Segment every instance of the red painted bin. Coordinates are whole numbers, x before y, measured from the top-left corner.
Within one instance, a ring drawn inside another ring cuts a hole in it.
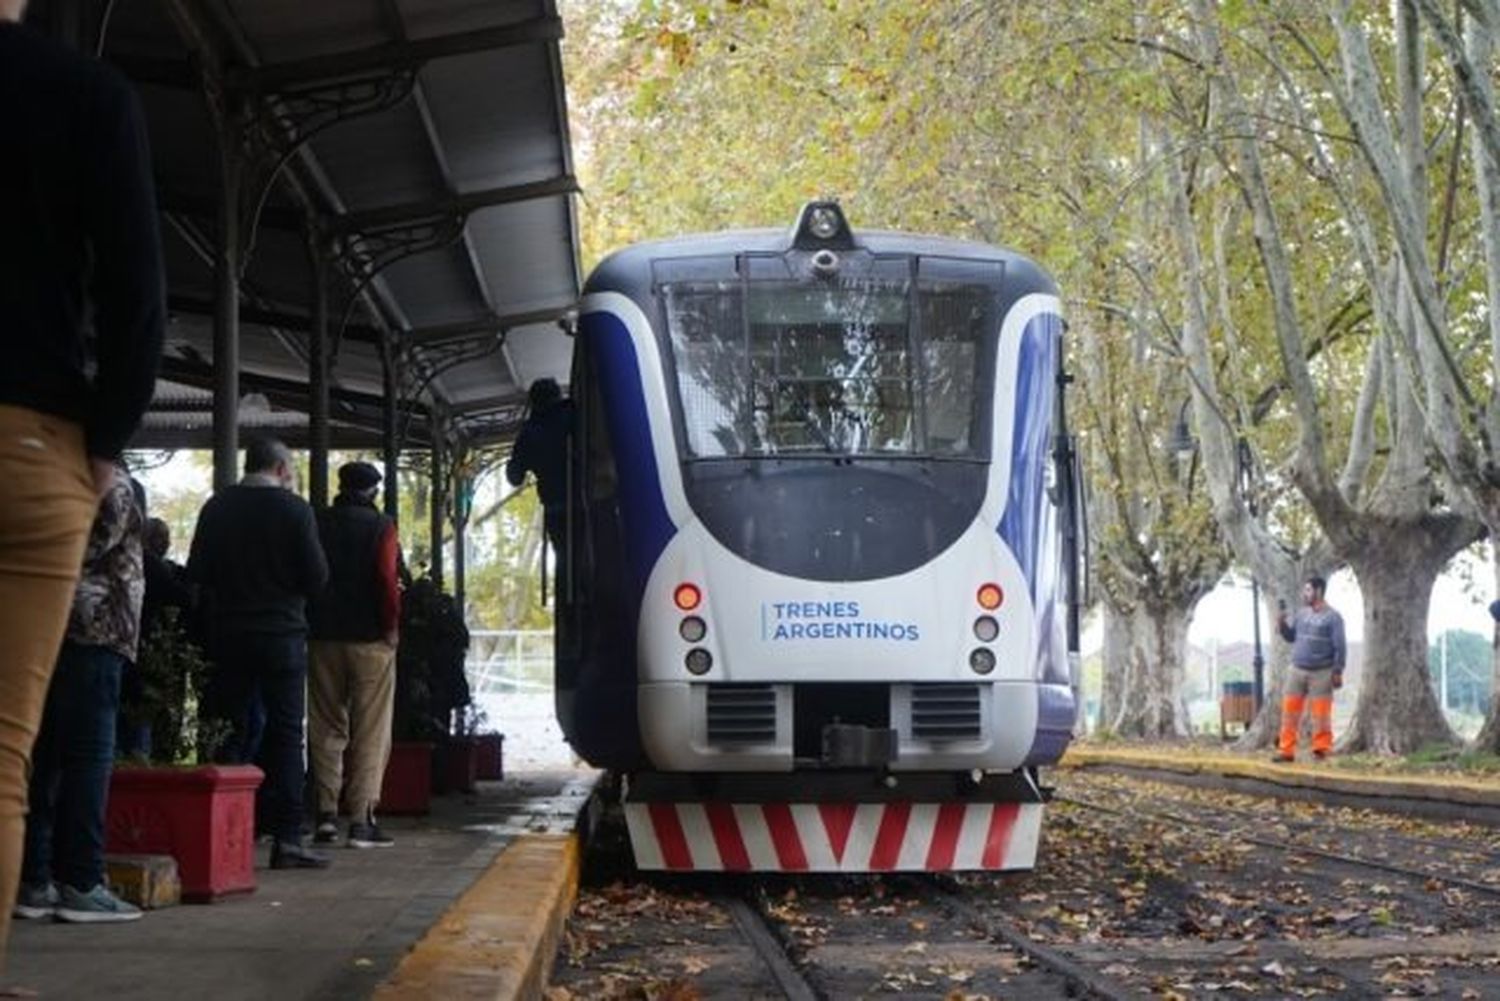
[[[253,765],[180,768],[121,766],[113,771],[106,820],[106,849],[109,853],[170,855],[177,861],[184,902],[206,903],[230,894],[249,892],[255,890],[254,855],[255,794],[264,774]]]
[[[425,815],[430,811],[432,791],[432,766],[433,744],[417,742],[397,742],[393,744],[383,779],[379,812],[388,815]]]
[[[503,747],[504,735],[499,733],[484,733],[476,737],[478,759],[477,766],[477,776],[478,780],[493,781],[504,779],[503,762]]]

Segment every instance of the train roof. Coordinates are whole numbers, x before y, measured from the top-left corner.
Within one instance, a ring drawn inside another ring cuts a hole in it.
[[[717,256],[744,253],[780,253],[792,249],[792,236],[786,228],[763,228],[690,235],[640,242],[612,253],[596,266],[585,285],[584,294],[638,285],[643,275],[649,275],[652,263],[668,259]],[[1016,251],[976,241],[881,230],[853,230],[856,247],[876,254],[906,254],[1004,262],[1008,279],[1055,293],[1056,287],[1049,273],[1032,259]]]

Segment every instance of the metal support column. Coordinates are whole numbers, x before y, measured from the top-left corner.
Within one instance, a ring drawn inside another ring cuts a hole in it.
[[[329,397],[330,362],[329,357],[329,276],[320,236],[310,226],[307,237],[313,281],[313,301],[312,320],[308,343],[309,398],[309,496],[314,507],[325,507],[329,502],[330,406]]]
[[[397,435],[397,425],[399,398],[398,390],[397,365],[389,334],[382,339],[381,351],[383,383],[382,434],[382,447],[385,485],[383,497],[385,514],[394,520],[399,520],[399,447]]]
[[[429,496],[431,501],[430,522],[431,556],[430,575],[441,590],[443,583],[443,533],[446,509],[445,476],[446,459],[441,424],[435,414],[432,426],[430,484]]]
[[[237,480],[238,451],[239,363],[239,281],[241,261],[240,221],[240,187],[245,172],[231,123],[220,121],[219,145],[221,184],[215,280],[216,293],[213,339],[213,480],[215,491],[232,484]]]
[[[454,539],[453,576],[454,583],[453,590],[458,610],[466,622],[466,572],[467,566],[466,533],[471,513],[471,470],[467,451],[460,445],[460,450],[453,456],[451,484]]]
[[[454,560],[453,575],[454,583],[453,590],[456,604],[460,614],[467,622],[466,609],[466,557],[465,534],[467,526],[466,520],[455,518],[454,529]]]

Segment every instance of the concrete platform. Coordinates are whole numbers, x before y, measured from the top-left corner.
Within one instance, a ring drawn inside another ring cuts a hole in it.
[[[267,848],[259,848],[256,893],[206,906],[187,905],[149,913],[140,922],[106,927],[17,921],[14,926],[5,982],[38,990],[44,999],[146,1001],[211,998],[217,1001],[340,1001],[369,998],[407,959],[421,969],[442,971],[446,963],[425,960],[428,933],[451,939],[456,929],[482,927],[484,933],[468,942],[463,990],[428,977],[420,994],[400,993],[401,974],[381,997],[515,997],[538,986],[552,959],[546,933],[564,920],[577,880],[576,828],[597,777],[592,771],[521,773],[501,783],[484,783],[475,797],[439,797],[429,818],[381,820],[398,843],[388,850],[333,850],[335,865],[327,871],[277,872],[266,869]],[[474,963],[487,974],[476,982]]]
[[[1059,765],[1062,769],[1098,767],[1143,774],[1150,777],[1350,806],[1376,806],[1394,811],[1437,818],[1466,820],[1500,825],[1500,778],[1428,773],[1392,774],[1342,767],[1332,762],[1300,761],[1288,764],[1271,763],[1267,753],[1254,756],[1215,752],[1193,747],[1074,744]]]

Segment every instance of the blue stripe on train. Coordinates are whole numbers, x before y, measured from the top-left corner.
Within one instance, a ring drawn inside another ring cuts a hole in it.
[[[580,329],[596,359],[600,388],[615,463],[623,525],[629,526],[624,539],[627,559],[638,597],[643,594],[652,569],[677,530],[667,510],[654,451],[639,362],[629,330],[617,315],[597,310],[581,317]]]
[[[1038,601],[1039,564],[1042,557],[1043,505],[1046,501],[1044,482],[1046,465],[1050,460],[1052,422],[1054,414],[1061,320],[1056,314],[1042,313],[1030,320],[1022,332],[1017,373],[1007,502],[997,531],[1019,561],[1034,603]]]

